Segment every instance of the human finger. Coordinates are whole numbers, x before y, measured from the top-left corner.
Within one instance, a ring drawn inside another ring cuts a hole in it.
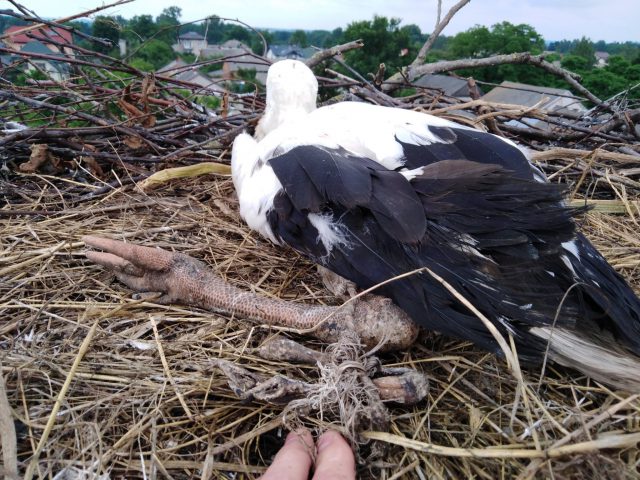
[[[262,480],[307,480],[313,460],[314,445],[312,435],[306,428],[289,433],[283,446],[277,454],[273,462],[264,475],[259,478]]]
[[[345,439],[337,431],[327,431],[317,440],[317,454],[315,466],[315,472],[313,476],[313,480],[355,480],[355,457],[351,448]]]

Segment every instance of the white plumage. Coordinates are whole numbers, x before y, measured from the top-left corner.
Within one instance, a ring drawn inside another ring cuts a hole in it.
[[[511,141],[423,113],[362,103],[346,102],[316,109],[317,82],[312,72],[301,62],[286,60],[273,64],[268,73],[266,109],[253,137],[245,133],[236,138],[232,154],[232,171],[243,217],[250,227],[275,243],[288,245],[364,289],[424,266],[439,274],[481,310],[503,334],[512,334],[523,361],[539,361],[546,352],[561,363],[571,365],[600,380],[634,388],[640,386],[640,301],[593,247],[576,229],[573,217],[577,212],[564,206],[561,187],[545,183],[543,174],[529,163],[522,150]],[[484,348],[498,351],[495,341],[479,321],[427,274],[422,274],[385,284],[377,293],[389,296],[420,325],[473,341]],[[602,363],[572,361],[572,344],[584,358],[607,350]]]

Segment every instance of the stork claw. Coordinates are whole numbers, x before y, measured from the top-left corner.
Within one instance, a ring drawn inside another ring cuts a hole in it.
[[[107,253],[87,252],[87,258],[108,268],[114,269],[119,268],[127,262],[141,269],[157,271],[164,271],[170,268],[174,260],[174,254],[165,250],[154,248],[136,245],[115,240],[91,235],[87,235],[82,238],[86,245],[105,251]]]
[[[115,274],[120,281],[137,292],[152,292],[162,294],[156,301],[163,304],[174,303],[185,303],[198,304],[198,301],[191,301],[194,297],[191,286],[195,274],[207,269],[201,262],[186,255],[161,249],[135,245],[119,241],[90,235],[82,238],[86,245],[103,250],[105,252],[97,252],[89,251],[85,253],[86,257],[93,262],[103,266]]]

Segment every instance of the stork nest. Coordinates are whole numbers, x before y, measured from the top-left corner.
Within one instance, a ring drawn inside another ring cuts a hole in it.
[[[95,95],[103,105],[120,101],[143,102],[144,119],[157,114],[154,125],[129,117],[128,133],[70,125],[73,114],[40,107],[38,121],[67,132],[66,136],[50,136],[45,129],[0,136],[3,161],[0,218],[0,358],[3,382],[0,386],[0,422],[5,473],[28,471],[41,478],[256,478],[263,471],[285,439],[284,406],[242,402],[231,392],[224,376],[212,365],[212,358],[227,360],[266,376],[282,375],[315,383],[323,374],[316,366],[272,362],[254,354],[274,330],[222,314],[131,299],[130,292],[104,270],[84,260],[82,234],[102,235],[185,253],[205,261],[232,285],[293,302],[337,304],[319,281],[314,266],[291,250],[274,246],[248,229],[239,218],[231,181],[224,175],[210,175],[193,180],[175,180],[152,191],[141,191],[135,181],[165,167],[197,163],[207,159],[229,163],[228,145],[237,132],[252,125],[260,113],[262,96],[228,97],[241,110],[233,116],[224,105],[211,116],[176,90],[189,87],[159,80],[153,94],[133,74],[133,84],[147,89],[146,101],[127,92],[83,91],[85,103]],[[360,465],[360,478],[639,478],[640,396],[615,391],[556,365],[524,371],[525,389],[508,370],[504,361],[467,343],[425,331],[411,349],[380,358],[386,367],[407,366],[423,372],[431,379],[428,400],[414,407],[391,407],[390,432],[359,432],[358,455],[364,459],[372,445],[387,447],[384,456]],[[575,129],[567,142],[565,125],[552,142],[532,131],[517,138],[530,146],[548,174],[570,186],[574,201],[596,200],[596,210],[585,215],[581,229],[636,290],[640,290],[639,182],[640,150],[625,122],[620,123],[616,142]],[[420,110],[436,108],[441,115],[457,115],[460,102],[426,90],[409,99],[392,101]],[[297,419],[311,429],[341,428],[339,415],[312,412]],[[480,124],[492,129],[519,114],[496,105]],[[14,97],[4,115],[23,122],[32,106]],[[11,90],[25,98],[38,99],[41,91],[60,87],[40,84]],[[328,348],[304,337],[288,334],[314,349]],[[363,96],[367,87],[353,82],[349,95]],[[519,115],[546,117],[546,112],[529,110]],[[67,85],[60,96],[73,95]],[[466,111],[479,114],[471,104]]]

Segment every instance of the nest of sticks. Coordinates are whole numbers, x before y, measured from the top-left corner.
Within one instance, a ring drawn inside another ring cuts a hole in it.
[[[293,302],[337,304],[320,282],[313,265],[291,250],[275,247],[248,229],[237,215],[237,203],[228,174],[213,173],[189,180],[153,181],[152,174],[176,166],[224,173],[234,136],[254,127],[264,105],[263,94],[225,95],[219,108],[211,110],[198,103],[203,88],[163,76],[146,75],[116,61],[68,58],[73,77],[65,82],[37,81],[24,86],[3,83],[0,94],[5,125],[1,140],[0,275],[0,419],[4,474],[56,478],[254,478],[264,471],[282,442],[291,420],[313,429],[341,428],[340,418],[330,410],[287,418],[284,407],[238,400],[213,360],[223,359],[265,376],[284,375],[314,383],[320,376],[317,366],[272,362],[254,354],[263,341],[281,332],[222,314],[131,299],[131,294],[108,273],[84,259],[83,234],[101,235],[182,252],[205,261],[229,282],[247,290]],[[639,478],[640,395],[618,392],[555,365],[524,371],[518,381],[501,358],[433,332],[425,332],[410,350],[381,356],[385,366],[410,366],[430,376],[429,399],[413,407],[390,406],[392,424],[389,432],[360,431],[357,440],[361,478]],[[320,69],[321,90],[348,98],[425,111],[500,133],[529,146],[535,160],[554,181],[567,184],[572,202],[596,207],[584,216],[581,228],[620,273],[639,291],[640,147],[634,125],[638,113],[621,98],[600,106],[590,119],[568,118],[553,112],[475,101],[464,103],[433,90],[420,89],[411,97],[392,98],[364,81]],[[544,119],[552,128],[542,129],[508,121],[525,118]],[[328,347],[290,332],[291,337],[319,350]]]

